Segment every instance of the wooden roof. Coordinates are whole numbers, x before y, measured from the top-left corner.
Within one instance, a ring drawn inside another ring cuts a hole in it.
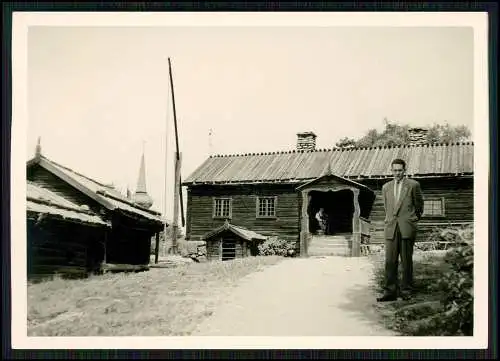
[[[373,190],[366,186],[350,179],[344,178],[327,172],[326,174],[300,185],[295,189],[300,190],[316,185],[322,182],[321,181],[329,179],[334,179],[338,182],[370,193],[373,193]]]
[[[53,192],[29,181],[27,183],[27,212],[38,214],[46,214],[55,217],[93,225],[106,226],[110,226],[110,224],[88,209],[81,207],[67,199]]]
[[[267,239],[266,237],[253,231],[247,229],[243,227],[231,224],[226,220],[223,225],[205,234],[202,238],[204,240],[211,238],[227,230],[248,241],[258,240],[263,241]]]
[[[407,164],[407,174],[412,177],[473,175],[474,169],[474,142],[461,143],[426,145],[412,145],[404,146],[342,149],[338,148],[299,151],[295,150],[280,152],[236,154],[232,155],[219,155],[211,156],[188,177],[184,180],[183,185],[210,184],[281,183],[305,182],[319,177],[330,172],[340,177],[352,179],[377,179],[391,177],[390,164],[394,158],[403,158]]]
[[[41,166],[58,177],[62,179],[106,208],[112,210],[117,209],[126,213],[132,214],[158,223],[164,223],[161,217],[161,213],[140,206],[125,197],[119,192],[110,186],[90,178],[40,155],[27,162],[27,168],[37,164]]]

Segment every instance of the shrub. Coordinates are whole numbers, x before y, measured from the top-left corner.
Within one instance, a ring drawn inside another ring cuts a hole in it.
[[[467,244],[450,250],[445,257],[444,261],[449,264],[451,269],[442,276],[436,286],[443,291],[441,300],[443,307],[443,311],[441,315],[440,320],[443,335],[462,335],[471,336],[473,332],[473,299],[474,295],[473,286],[473,244]]]
[[[280,256],[291,256],[295,255],[295,242],[286,241],[277,237],[270,237],[258,246],[259,252],[260,255],[267,256],[275,255]]]

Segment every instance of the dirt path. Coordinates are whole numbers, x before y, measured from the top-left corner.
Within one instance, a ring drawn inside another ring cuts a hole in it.
[[[261,272],[252,274],[244,278],[241,283],[216,310],[213,315],[204,321],[193,335],[204,336],[387,336],[395,335],[377,322],[377,313],[374,305],[376,296],[371,288],[372,265],[367,258],[326,257],[324,258],[292,259],[286,260]]]

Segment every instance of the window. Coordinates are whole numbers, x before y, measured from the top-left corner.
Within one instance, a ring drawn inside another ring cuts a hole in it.
[[[231,199],[229,198],[214,198],[214,208],[213,217],[216,218],[231,218]]]
[[[275,217],[276,215],[276,197],[258,197],[257,200],[257,217],[262,218],[271,217]]]
[[[442,198],[430,198],[428,199],[424,199],[424,205],[423,216],[444,216],[444,199]]]

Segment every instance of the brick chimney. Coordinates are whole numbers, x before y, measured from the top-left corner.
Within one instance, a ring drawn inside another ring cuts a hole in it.
[[[413,128],[408,129],[409,137],[410,144],[426,144],[427,142],[427,137],[428,129],[415,127]]]
[[[296,149],[299,150],[314,150],[316,146],[316,138],[317,136],[312,132],[300,132],[302,133],[297,133],[297,144]]]

